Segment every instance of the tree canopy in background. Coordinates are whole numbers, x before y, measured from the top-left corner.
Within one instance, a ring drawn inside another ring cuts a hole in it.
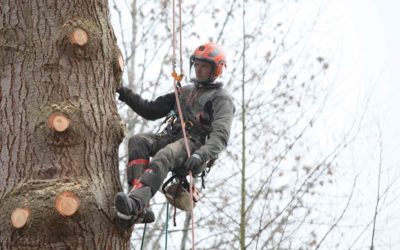
[[[227,0],[194,2],[182,1],[183,66],[186,77],[183,84],[188,84],[189,60],[190,54],[199,44],[210,41],[220,44],[225,50],[228,60],[228,66],[221,80],[234,97],[236,108],[236,114],[228,149],[220,157],[206,179],[206,189],[202,191],[202,197],[194,212],[196,236],[195,244],[198,249],[236,249],[245,247],[250,249],[338,249],[370,246],[374,230],[371,223],[374,219],[349,226],[363,201],[354,202],[359,176],[343,159],[360,134],[366,107],[362,105],[361,111],[351,121],[348,126],[329,127],[332,118],[329,114],[337,101],[334,97],[337,85],[332,68],[331,55],[321,52],[315,39],[326,2],[312,3],[305,1],[247,1]],[[149,99],[172,91],[172,1],[110,1],[113,25],[125,58],[126,70],[123,77],[123,84]],[[168,247],[174,249],[185,249],[191,241],[188,234],[190,218],[183,212],[177,211],[177,227],[172,227],[172,221],[165,218],[166,199],[159,193],[152,206],[160,216],[154,224],[148,225],[144,244],[150,249],[162,248],[164,243],[164,225],[169,222]],[[156,131],[160,122],[147,122],[122,105],[119,112],[128,125],[127,137],[135,133]],[[141,243],[143,227],[137,226],[132,237],[132,243],[135,247]],[[121,148],[120,167],[123,180],[125,160],[125,149]],[[375,208],[361,206],[373,214]]]

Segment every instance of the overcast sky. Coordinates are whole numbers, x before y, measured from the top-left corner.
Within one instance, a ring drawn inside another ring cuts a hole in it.
[[[348,115],[350,121],[353,110],[355,115],[360,111],[360,107],[366,99],[370,98],[368,109],[364,123],[362,138],[358,143],[353,152],[353,158],[349,165],[359,165],[354,167],[362,172],[364,185],[360,186],[358,197],[363,196],[364,202],[372,207],[375,205],[378,170],[379,147],[378,142],[378,123],[382,134],[383,152],[383,163],[382,190],[392,183],[392,185],[382,207],[384,208],[379,215],[377,225],[379,232],[377,238],[381,244],[377,249],[399,249],[400,245],[398,239],[400,218],[398,211],[400,204],[400,199],[397,191],[400,187],[399,174],[400,155],[398,151],[400,144],[400,110],[400,76],[399,71],[400,47],[400,0],[335,0],[328,3],[322,13],[321,22],[317,29],[320,36],[326,36],[325,40],[318,38],[318,42],[324,42],[325,53],[331,60],[331,77],[336,79],[339,83],[339,90],[336,94],[342,101],[337,103],[340,107],[335,111],[342,116]],[[365,220],[371,219],[373,215],[373,208],[364,211]],[[369,241],[366,235],[367,245]],[[382,244],[387,247],[382,248]]]
[[[400,20],[400,0],[335,0],[329,2],[323,7],[321,16],[315,31],[316,35],[315,47],[321,48],[322,52],[330,62],[330,75],[332,82],[338,84],[337,97],[341,100],[337,107],[332,107],[338,112],[344,113],[359,112],[360,107],[366,98],[370,97],[369,109],[368,114],[370,119],[378,119],[382,130],[387,158],[396,163],[400,163],[400,156],[398,156],[397,149],[400,145],[400,120],[398,108],[400,104],[400,76],[399,72],[400,46],[400,30],[399,26]]]
[[[371,99],[369,115],[377,118],[381,127],[383,139],[383,151],[384,161],[386,168],[395,170],[393,174],[397,175],[400,158],[398,151],[400,144],[400,119],[399,115],[400,99],[400,77],[399,73],[400,45],[400,29],[398,24],[400,23],[400,1],[394,0],[385,0],[381,1],[373,0],[354,0],[350,1],[338,0],[347,10],[347,17],[349,20],[346,32],[354,38],[353,42],[345,43],[349,52],[344,59],[355,67],[353,78],[364,89],[366,94],[371,94]],[[355,52],[353,55],[351,51]]]
[[[346,19],[343,35],[343,49],[348,52],[343,55],[343,61],[348,69],[352,69],[354,73],[351,78],[353,80],[358,80],[358,82],[348,83],[361,85],[369,91],[373,86],[371,107],[379,117],[384,133],[384,138],[387,143],[394,143],[393,146],[399,146],[399,137],[400,120],[398,108],[400,105],[399,65],[400,51],[400,29],[398,25],[400,22],[400,1],[394,0],[354,0],[348,1],[342,0],[338,0],[340,7],[345,9]]]

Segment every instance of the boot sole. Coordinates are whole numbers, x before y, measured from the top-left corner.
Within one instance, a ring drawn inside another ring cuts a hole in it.
[[[130,229],[134,223],[134,216],[133,212],[134,210],[129,200],[128,196],[121,192],[115,196],[115,207],[118,212],[116,219],[117,224],[121,229],[126,230]],[[118,217],[121,216],[121,213],[124,218]],[[132,217],[128,219],[127,219],[130,215]]]

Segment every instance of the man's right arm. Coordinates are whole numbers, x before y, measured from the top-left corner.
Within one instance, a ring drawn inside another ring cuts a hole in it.
[[[130,88],[122,87],[116,91],[119,93],[119,100],[124,102],[134,111],[139,115],[148,120],[155,120],[163,117],[167,115],[170,111],[174,109],[175,102],[175,98],[174,93],[170,93],[163,96],[158,97],[155,101],[148,101],[132,91]]]

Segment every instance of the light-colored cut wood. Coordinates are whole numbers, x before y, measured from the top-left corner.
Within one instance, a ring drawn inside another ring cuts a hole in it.
[[[120,71],[123,72],[124,70],[124,61],[122,56],[120,55],[118,58],[119,68],[120,66]]]
[[[56,203],[55,205],[57,210],[61,215],[66,216],[71,216],[76,213],[79,207],[80,203],[79,199],[76,196],[76,195],[70,192],[64,192],[59,195],[56,199]]]
[[[29,209],[25,208],[17,208],[12,212],[11,217],[11,222],[14,227],[18,229],[19,229],[25,226],[26,225],[30,215]]]
[[[85,45],[88,41],[88,37],[87,32],[79,28],[76,28],[71,34],[71,43],[73,44],[77,44],[81,46]]]
[[[70,120],[62,114],[58,113],[56,114],[54,114],[50,115],[49,120],[48,118],[49,127],[59,132],[63,132],[64,131],[68,128],[70,124]]]

